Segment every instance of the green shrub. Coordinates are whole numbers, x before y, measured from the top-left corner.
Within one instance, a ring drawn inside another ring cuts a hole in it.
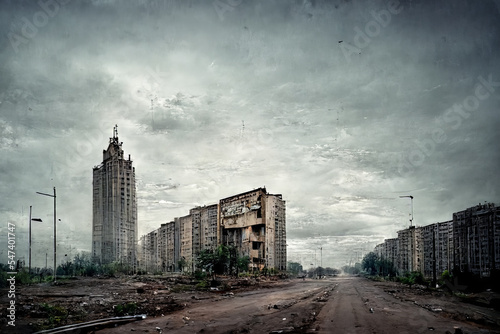
[[[421,272],[414,271],[414,272],[409,273],[407,272],[404,277],[399,277],[399,280],[401,283],[409,285],[410,287],[415,284],[427,285],[427,282]]]
[[[117,316],[131,315],[135,314],[136,308],[137,310],[137,305],[134,303],[129,303],[125,304],[121,304],[113,306],[114,314]]]
[[[441,278],[446,281],[447,279],[448,281],[451,280],[452,276],[450,272],[447,270],[446,270],[442,273]]]
[[[30,274],[26,271],[21,271],[17,273],[15,277],[17,285],[18,284],[30,284],[31,282],[31,278]]]
[[[40,304],[40,310],[43,312],[47,313],[48,317],[48,319],[45,323],[44,325],[50,327],[50,328],[55,327],[57,327],[65,323],[68,317],[68,311],[64,308],[60,306],[54,306],[47,303],[42,303],[44,304]]]
[[[210,285],[206,280],[204,280],[200,281],[196,286],[196,289],[199,290],[206,290],[208,289]]]
[[[207,276],[206,272],[205,272],[201,270],[197,270],[192,274],[194,274],[194,278],[197,280],[202,280],[206,278]]]

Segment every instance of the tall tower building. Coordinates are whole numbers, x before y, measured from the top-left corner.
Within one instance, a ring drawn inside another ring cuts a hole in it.
[[[94,260],[102,264],[110,263],[115,261],[134,269],[137,263],[136,247],[138,239],[137,212],[135,177],[135,169],[129,154],[128,159],[124,159],[124,153],[122,147],[123,142],[119,142],[117,126],[113,130],[113,136],[110,140],[107,150],[103,150],[103,160],[101,164],[93,168],[93,220],[92,253]]]

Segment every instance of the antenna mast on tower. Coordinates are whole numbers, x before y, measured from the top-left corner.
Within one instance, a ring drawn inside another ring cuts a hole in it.
[[[401,198],[410,198],[411,200],[411,210],[410,227],[414,226],[413,225],[413,198],[415,198],[411,195],[408,195],[404,196],[398,196]]]

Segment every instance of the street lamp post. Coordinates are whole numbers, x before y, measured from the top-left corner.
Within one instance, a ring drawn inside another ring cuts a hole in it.
[[[54,201],[54,246],[53,244],[54,252],[54,260],[53,258],[54,266],[54,282],[56,282],[56,273],[57,269],[56,264],[56,189],[57,188],[53,187],[53,195],[39,192],[35,192],[38,194],[46,196],[53,197]]]
[[[320,251],[320,267],[322,267],[322,247],[323,246],[319,247]]]
[[[30,206],[29,225],[29,270],[28,272],[30,275],[31,271],[31,233],[31,222],[34,221],[42,222],[43,221],[39,218],[32,218],[32,206]]]

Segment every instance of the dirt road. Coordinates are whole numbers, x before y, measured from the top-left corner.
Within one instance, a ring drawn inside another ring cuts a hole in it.
[[[216,299],[197,300],[184,309],[165,316],[145,320],[111,329],[103,329],[97,333],[150,332],[177,333],[444,333],[491,333],[500,333],[492,326],[480,328],[477,324],[451,319],[449,313],[444,312],[442,306],[451,307],[448,301],[439,299],[433,303],[443,303],[428,309],[418,304],[430,298],[425,296],[411,302],[387,292],[387,284],[380,284],[360,277],[337,277],[324,280],[297,280],[276,287],[226,295]],[[493,316],[498,321],[500,317],[497,312],[493,312]]]
[[[437,305],[429,310],[414,302],[398,299],[385,291],[375,283],[365,279],[353,277],[336,278],[337,285],[333,295],[328,301],[318,316],[318,333],[426,333],[433,332],[438,333],[455,332],[456,328],[460,328],[464,333],[491,333],[491,330],[481,329],[476,326],[451,319],[442,316],[443,308]]]
[[[242,333],[297,332],[305,332],[316,319],[316,316],[326,300],[334,285],[332,281],[308,280],[297,280],[286,283],[278,283],[276,287],[260,289],[236,293],[222,293],[218,298],[200,299],[202,300],[193,299],[183,310],[164,316],[133,323],[112,329],[104,329],[96,333],[120,333],[132,331],[143,332],[148,330],[153,332],[158,327],[165,333]]]

